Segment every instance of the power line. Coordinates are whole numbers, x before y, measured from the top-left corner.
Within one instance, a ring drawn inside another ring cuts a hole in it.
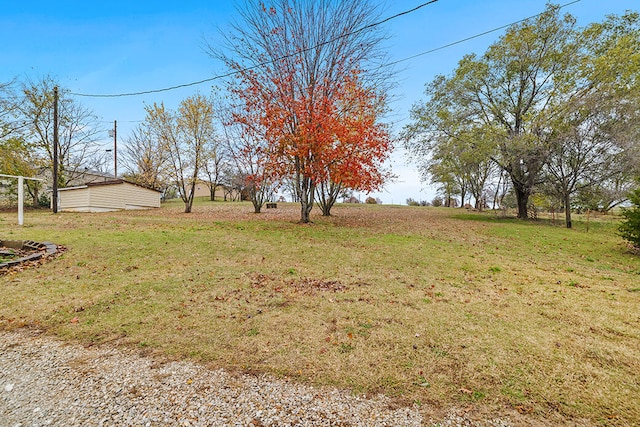
[[[421,4],[411,9],[397,14],[375,23],[366,26],[354,31],[316,45],[289,55],[286,55],[275,60],[268,61],[236,71],[193,82],[159,89],[135,92],[114,94],[83,94],[70,92],[71,95],[86,97],[102,98],[125,97],[164,92],[187,87],[194,86],[232,76],[238,73],[251,70],[296,55],[332,42],[340,38],[349,36],[389,21],[398,17],[414,12],[423,7],[434,3],[440,0],[432,0]],[[457,45],[476,38],[507,28],[511,26],[543,15],[546,11],[539,13],[468,37],[426,51],[386,64],[380,67],[388,67],[422,56]],[[557,7],[561,9],[580,2],[583,0],[575,0]]]
[[[109,98],[135,96],[169,91],[187,87],[194,86],[232,76],[241,72],[249,71],[253,69],[261,67],[309,51],[333,42],[340,39],[359,33],[367,29],[375,27],[397,18],[414,12],[428,5],[435,3],[440,0],[430,0],[419,5],[411,9],[396,14],[374,23],[365,26],[353,31],[320,43],[305,49],[268,61],[238,70],[193,82],[157,89],[143,91],[114,94],[87,94],[70,92],[71,95],[84,97],[103,98]]]
[[[360,29],[355,31],[350,34],[356,33],[372,27],[380,25],[398,17],[406,15],[414,12],[426,6],[437,2],[439,0],[433,0],[426,2],[417,6],[412,9],[402,12],[387,18],[381,21],[365,26]],[[348,34],[344,36],[351,35]]]
[[[473,39],[478,38],[483,36],[506,28],[540,16],[547,12],[546,11],[542,12],[499,27],[476,34],[454,42],[413,55],[384,65],[381,67],[387,67],[425,55],[457,45]],[[577,3],[583,0],[574,0],[574,1],[558,6],[558,10]]]

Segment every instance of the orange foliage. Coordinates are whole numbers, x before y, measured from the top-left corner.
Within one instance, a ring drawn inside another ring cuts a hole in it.
[[[295,173],[308,178],[314,183],[327,182],[340,183],[345,187],[362,191],[373,191],[382,185],[386,177],[381,167],[392,147],[390,136],[386,126],[378,122],[384,103],[378,94],[364,86],[359,78],[359,71],[344,73],[341,82],[331,81],[315,82],[311,85],[303,86],[296,79],[296,69],[286,72],[288,63],[274,71],[260,72],[241,70],[243,85],[233,91],[243,102],[242,112],[234,115],[234,121],[243,125],[245,131],[261,137],[265,144],[264,151],[265,173],[272,178],[290,176]],[[269,76],[269,81],[265,81],[265,76]]]

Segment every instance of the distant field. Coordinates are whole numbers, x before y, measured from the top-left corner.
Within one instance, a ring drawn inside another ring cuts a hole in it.
[[[359,394],[381,392],[427,411],[461,406],[489,414],[524,414],[530,422],[561,423],[571,420],[586,425],[632,425],[640,420],[640,256],[632,254],[617,235],[614,217],[590,217],[588,233],[586,219],[579,216],[572,231],[547,221],[525,222],[490,213],[467,212],[459,209],[339,204],[330,218],[321,217],[314,207],[311,225],[298,225],[299,205],[285,203],[256,216],[250,204],[197,201],[192,214],[184,214],[180,203],[169,203],[159,210],[97,214],[53,214],[42,211],[26,211],[24,228],[16,226],[16,212],[0,212],[0,239],[52,241],[69,249],[62,256],[38,268],[0,276],[0,329],[37,325],[64,339],[78,341],[87,345],[116,344],[158,356],[192,359],[209,365],[246,372],[266,372],[314,384],[347,387]]]

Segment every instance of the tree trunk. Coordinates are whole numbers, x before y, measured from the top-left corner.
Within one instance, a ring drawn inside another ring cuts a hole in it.
[[[300,191],[301,215],[300,223],[310,223],[310,213],[312,209],[314,201],[314,197],[315,187],[311,181],[310,177],[302,177]]]
[[[324,204],[320,204],[320,207],[322,212],[322,216],[331,216],[331,212],[330,212],[332,205],[333,204],[326,204],[322,203]]]
[[[565,214],[566,228],[571,229],[572,227],[571,211],[570,202],[570,198],[568,193],[565,193],[563,198],[564,200],[565,210]]]
[[[193,182],[191,186],[191,187],[190,191],[185,200],[185,213],[191,213],[193,201],[194,199],[195,186],[195,182]]]
[[[301,216],[300,223],[310,223],[310,213],[313,207],[315,190],[315,185],[312,181],[311,177],[304,174],[303,171],[303,166],[300,157],[296,156],[295,159],[295,178],[294,176],[295,193],[299,199],[301,206]]]
[[[529,195],[530,197],[530,191],[526,191],[520,186],[514,184],[514,190],[516,195],[518,211],[517,217],[520,219],[528,219],[528,208],[527,210]]]
[[[254,213],[261,213],[261,209],[264,204],[265,200],[265,193],[262,187],[257,186],[255,183],[252,183],[248,190],[249,192],[250,198],[254,207]]]
[[[318,203],[322,212],[322,216],[331,216],[331,209],[335,202],[335,198],[331,196],[327,197],[329,198],[324,198]]]
[[[313,190],[309,191],[307,189],[307,196],[303,195],[301,202],[301,218],[300,223],[310,223],[310,213],[312,209],[313,205]]]
[[[333,206],[337,200],[339,194],[342,188],[342,185],[333,183],[329,183],[323,182],[316,189],[320,188],[317,192],[318,199],[318,203],[321,209],[323,216],[331,216],[331,210]]]
[[[39,193],[38,184],[37,182],[34,186],[32,195],[33,199],[32,198],[34,208],[38,208],[39,206]]]
[[[500,189],[501,183],[503,177],[503,173],[502,171],[499,177],[498,182],[496,186],[496,190],[493,199],[492,209],[495,210],[498,203],[498,197]]]

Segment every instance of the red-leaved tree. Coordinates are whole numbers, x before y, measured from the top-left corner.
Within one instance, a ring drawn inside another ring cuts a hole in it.
[[[329,121],[333,123],[334,138],[332,143],[325,147],[323,170],[318,176],[316,191],[319,206],[325,216],[329,216],[331,208],[343,190],[348,189],[369,192],[379,189],[391,175],[383,169],[383,164],[392,148],[391,141],[386,125],[379,121],[379,116],[383,113],[384,99],[380,94],[363,86],[359,80],[359,71],[355,70],[337,89],[333,99],[337,105]]]
[[[388,132],[379,120],[385,109],[385,75],[381,72],[362,72],[363,66],[369,61],[382,59],[378,47],[383,37],[372,24],[377,18],[376,8],[366,0],[343,2],[324,0],[276,0],[270,8],[258,0],[248,0],[239,12],[244,20],[227,35],[227,46],[234,56],[217,53],[235,72],[230,88],[239,104],[234,117],[234,122],[256,133],[268,148],[265,170],[272,180],[291,177],[301,208],[301,222],[308,223],[317,187],[322,195],[327,188],[351,188],[368,191],[379,188],[386,177],[381,166],[392,148]],[[329,214],[331,204],[322,213]]]

